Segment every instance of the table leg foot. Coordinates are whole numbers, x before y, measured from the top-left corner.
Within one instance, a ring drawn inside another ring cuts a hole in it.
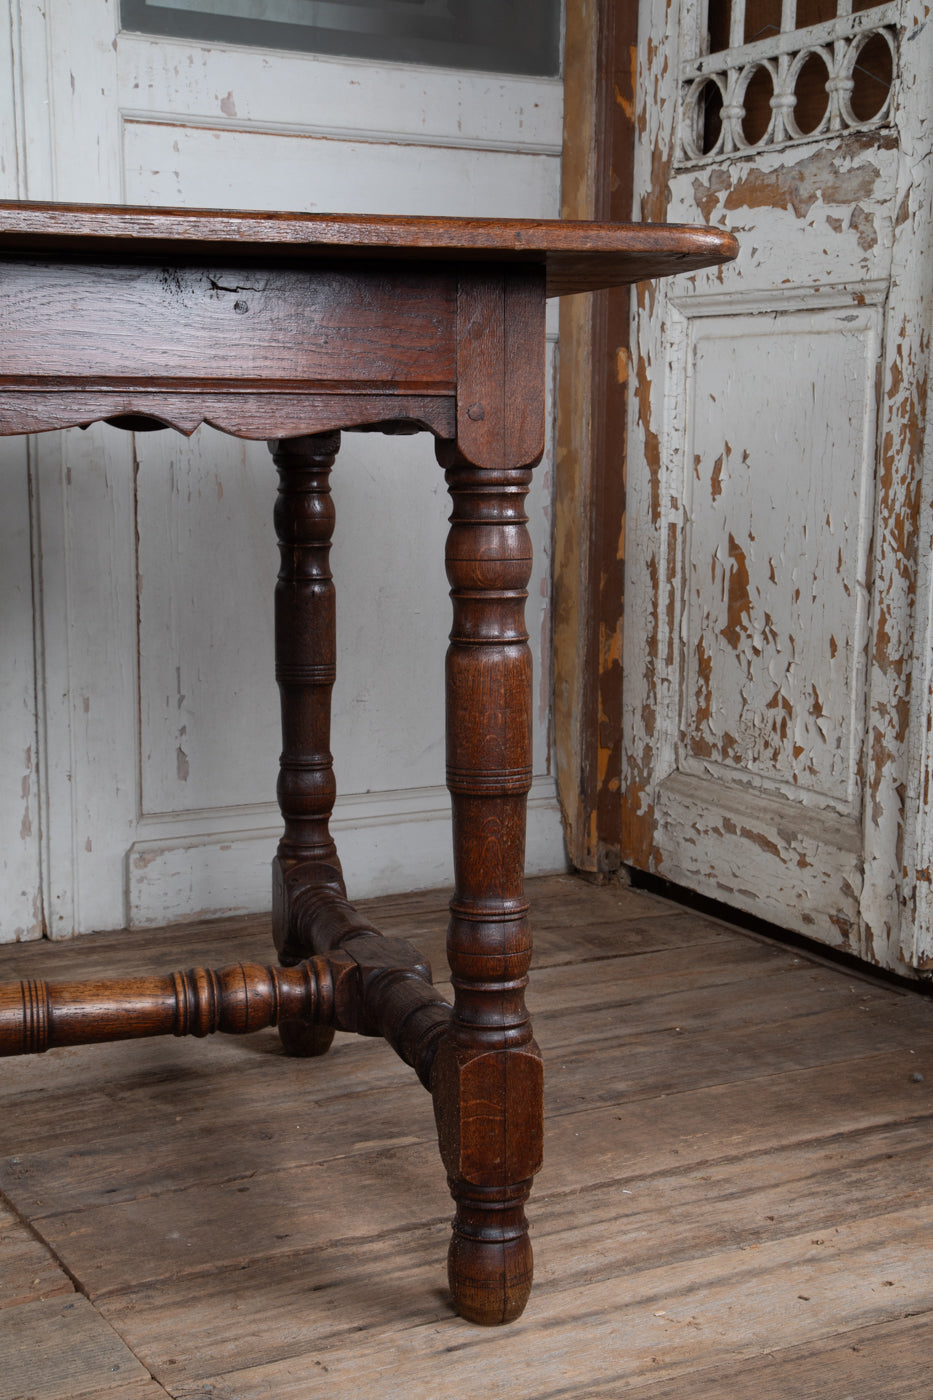
[[[457,1311],[465,1320],[482,1325],[497,1325],[513,1321],[523,1312],[531,1291],[533,1275],[533,1259],[524,1208],[529,1189],[521,1188],[511,1193],[475,1190],[459,1195],[448,1256],[448,1277],[453,1302]]]

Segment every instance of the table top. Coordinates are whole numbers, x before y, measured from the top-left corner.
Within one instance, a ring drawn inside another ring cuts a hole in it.
[[[617,224],[546,220],[246,212],[0,201],[0,253],[112,254],[121,257],[193,258],[203,256],[303,261],[308,259],[431,262],[490,262],[544,266],[548,296],[603,289],[726,263],[737,255],[738,245],[733,235],[723,230],[681,225]]]

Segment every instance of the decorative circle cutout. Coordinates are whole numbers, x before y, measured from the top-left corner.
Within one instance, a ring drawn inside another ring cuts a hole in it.
[[[830,88],[831,75],[826,56],[821,50],[813,49],[800,54],[792,67],[788,83],[795,100],[788,124],[794,135],[805,136],[812,135],[821,129],[828,119],[830,104]]]
[[[844,131],[878,125],[890,120],[897,77],[898,31],[891,25],[858,31],[863,20],[854,13],[835,17],[832,35],[821,42],[808,41],[798,29],[800,49],[794,52],[789,31],[756,41],[745,55],[734,51],[701,55],[682,85],[680,161],[705,161],[824,137]]]
[[[768,133],[772,118],[772,101],[775,90],[774,77],[768,65],[758,64],[749,68],[744,76],[745,81],[738,98],[743,108],[740,126],[742,137],[748,146],[760,145]]]
[[[852,84],[847,104],[851,111],[851,119],[858,124],[875,120],[884,112],[889,102],[894,73],[894,57],[889,38],[884,31],[876,31],[866,37],[853,43],[850,56],[851,62],[846,65]]]
[[[724,103],[724,91],[716,76],[696,80],[689,91],[685,105],[685,119],[683,136],[684,146],[689,156],[694,159],[713,154],[717,151],[722,141],[723,126],[722,111]]]

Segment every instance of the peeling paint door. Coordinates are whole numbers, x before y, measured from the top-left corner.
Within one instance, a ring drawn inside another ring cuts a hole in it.
[[[916,892],[929,825],[920,779],[928,729],[928,608],[930,537],[929,449],[924,438],[930,305],[931,92],[933,32],[924,3],[872,5],[846,0],[649,0],[642,0],[635,217],[726,226],[740,238],[741,256],[729,268],[640,289],[636,318],[626,534],[624,859],[699,892],[895,969],[924,968],[933,950],[929,922],[917,917]]]
[[[241,442],[201,426],[190,440],[172,431],[132,435],[97,425],[29,440],[0,439],[3,491],[0,527],[4,657],[0,689],[0,940],[170,921],[270,906],[270,863],[282,824],[274,798],[280,739],[272,650],[275,472],[265,444]],[[0,146],[0,198],[173,206],[551,217],[559,213],[562,79],[439,65],[367,60],[263,46],[137,32],[120,20],[141,10],[173,19],[249,5],[120,5],[114,0],[0,0]],[[451,878],[450,805],[444,781],[443,660],[450,623],[443,548],[450,505],[430,438],[347,434],[333,477],[338,527],[332,559],[338,594],[341,661],[334,701],[333,745],[340,797],[335,821],[344,867],[354,896],[440,884]],[[549,466],[544,460],[529,506],[537,559],[528,616],[540,682],[535,712],[535,767],[529,814],[529,865],[552,870],[564,862],[560,815],[548,757]],[[292,6],[324,20],[339,7]],[[433,9],[440,29],[454,13],[445,3]]]

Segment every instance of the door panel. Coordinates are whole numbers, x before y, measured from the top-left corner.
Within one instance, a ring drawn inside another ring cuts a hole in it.
[[[641,21],[661,38],[642,68],[639,171],[643,216],[728,226],[740,237],[736,264],[641,292],[637,317],[636,393],[632,429],[643,457],[630,456],[626,571],[625,731],[627,860],[695,890],[903,971],[913,964],[911,841],[918,808],[911,805],[910,724],[923,725],[922,711],[910,710],[920,500],[928,462],[923,433],[926,382],[914,367],[928,354],[922,331],[929,295],[926,167],[918,189],[917,138],[926,128],[922,74],[930,71],[930,37],[908,4],[814,17],[820,22],[796,31],[784,6],[783,32],[749,43],[762,7],[733,0],[730,25],[707,38],[706,9],[689,4],[660,32],[661,8],[646,4]],[[873,68],[874,98],[855,68],[864,59]]]
[[[874,494],[876,369],[880,340],[880,308],[843,306],[692,318],[687,329],[692,401],[687,416],[686,462],[694,465],[685,487],[682,719],[683,770],[699,776],[717,769],[723,780],[753,779],[759,791],[834,808],[842,816],[858,819],[859,761],[864,735],[865,604]]]
[[[503,208],[516,208],[516,186],[521,188],[520,204],[529,217],[542,217],[553,208],[556,157],[507,151],[469,150],[458,153],[455,180],[451,180],[451,155],[446,148],[405,143],[394,147],[382,142],[246,131],[187,128],[134,120],[124,123],[126,199],[128,203],[174,205],[197,204],[226,208],[279,208],[286,197],[289,209],[297,202],[303,210],[329,212],[339,203],[340,212],[418,213],[438,211],[440,191],[444,191],[445,211],[494,216]]]

